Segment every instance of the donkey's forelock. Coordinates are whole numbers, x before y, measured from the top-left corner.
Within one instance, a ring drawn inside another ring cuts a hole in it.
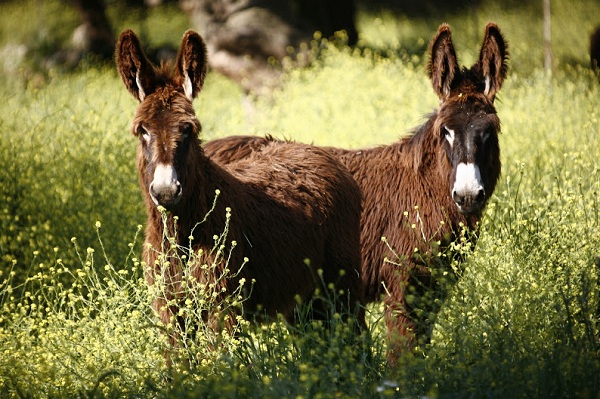
[[[137,137],[140,133],[140,127],[148,128],[155,131],[162,130],[172,130],[184,124],[191,124],[194,135],[198,135],[201,130],[201,125],[196,116],[193,105],[185,95],[182,90],[174,86],[166,86],[158,89],[148,97],[148,101],[142,102],[137,109],[131,126],[132,132]]]

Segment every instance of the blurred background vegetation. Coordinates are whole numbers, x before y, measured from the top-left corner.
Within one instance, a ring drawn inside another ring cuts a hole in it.
[[[12,274],[12,286],[21,287],[22,297],[5,284],[0,285],[0,397],[77,396],[232,397],[277,397],[324,393],[324,397],[438,396],[443,397],[600,397],[600,356],[598,272],[600,209],[600,82],[590,67],[590,36],[600,23],[600,3],[596,0],[551,0],[552,73],[544,69],[543,1],[435,0],[358,1],[356,7],[357,42],[348,47],[349,36],[339,33],[326,40],[317,35],[304,49],[311,65],[274,62],[279,84],[260,95],[213,68],[195,105],[206,140],[233,134],[266,134],[311,143],[355,148],[389,143],[412,131],[438,104],[425,73],[427,44],[441,22],[450,23],[460,64],[470,66],[478,56],[485,24],[495,20],[510,44],[509,76],[495,104],[502,123],[502,177],[484,217],[478,243],[437,319],[432,342],[419,356],[407,356],[400,370],[387,371],[382,355],[383,336],[374,334],[373,351],[359,360],[343,351],[343,340],[333,333],[330,341],[298,340],[276,329],[263,329],[255,346],[239,343],[237,356],[228,352],[221,363],[180,376],[180,388],[165,383],[159,346],[160,335],[148,330],[149,316],[142,280],[124,278],[120,271],[131,271],[142,240],[138,226],[146,222],[135,164],[136,141],[128,129],[136,104],[124,88],[109,57],[80,50],[71,38],[82,22],[74,3],[55,0],[0,1],[0,281]],[[202,29],[177,1],[150,7],[144,4],[106,0],[105,11],[115,37],[124,28],[134,29],[154,56],[177,48],[185,29]],[[21,283],[35,275],[47,310],[35,314],[29,304],[38,300]],[[98,271],[101,277],[79,277],[75,270],[87,267]],[[73,291],[83,299],[64,312]],[[74,279],[79,288],[69,291],[60,284]],[[379,315],[375,307],[371,313],[375,326]],[[120,283],[109,286],[103,278]]]

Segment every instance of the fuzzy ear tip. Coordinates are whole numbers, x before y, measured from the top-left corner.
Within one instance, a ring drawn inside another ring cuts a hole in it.
[[[487,34],[489,34],[493,32],[496,34],[501,34],[499,26],[494,22],[489,22],[486,26],[485,30]]]
[[[444,22],[439,27],[436,36],[438,39],[443,38],[451,37],[452,32],[449,24]]]
[[[191,40],[189,39],[195,40],[201,42],[203,42],[202,37],[195,31],[191,29],[190,29],[186,31],[183,36],[183,40]]]
[[[137,37],[133,30],[129,29],[125,29],[127,30],[123,30],[119,36],[119,41],[131,40],[133,38]]]
[[[488,22],[485,29],[485,37],[493,37],[497,41],[499,46],[500,46],[505,58],[508,58],[508,44],[505,39],[498,25],[494,22]]]
[[[132,46],[136,47],[139,46],[139,40],[136,35],[134,31],[130,29],[125,29],[127,30],[122,31],[118,39],[117,43],[115,47],[115,53],[117,56],[117,60],[119,57],[119,53],[123,51]]]
[[[439,26],[438,31],[441,32],[450,32],[451,30],[450,25],[448,23],[444,22]]]

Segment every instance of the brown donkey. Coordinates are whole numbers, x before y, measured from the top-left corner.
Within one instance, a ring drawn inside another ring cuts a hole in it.
[[[182,284],[184,266],[179,255],[161,260],[161,248],[171,248],[168,237],[176,237],[177,248],[190,248],[202,258],[198,265],[217,263],[217,274],[222,273],[226,263],[211,250],[214,244],[213,235],[222,233],[226,227],[226,213],[231,212],[227,238],[238,243],[227,262],[232,278],[217,281],[222,284],[220,295],[228,295],[238,290],[242,277],[250,286],[244,293],[244,317],[261,308],[258,316],[279,314],[292,321],[297,298],[310,301],[316,288],[326,289],[332,282],[349,296],[339,301],[337,310],[356,313],[359,326],[364,324],[364,313],[362,295],[359,278],[360,264],[359,226],[361,213],[360,190],[346,168],[325,150],[301,144],[277,142],[267,143],[260,153],[251,154],[241,160],[223,165],[215,162],[203,152],[199,138],[200,126],[191,102],[201,90],[206,72],[206,49],[202,38],[191,30],[184,34],[174,69],[164,64],[157,68],[148,61],[134,32],[127,30],[120,35],[116,52],[118,70],[127,89],[140,103],[133,119],[132,130],[139,140],[137,159],[140,184],[145,200],[148,215],[143,258],[147,268],[146,277],[151,286],[162,280],[167,288],[155,299],[154,308],[164,323],[173,323],[181,329],[183,321],[176,316],[186,298]],[[198,267],[191,272],[198,283],[216,282],[217,276],[208,276]],[[327,303],[316,303],[315,318],[329,317]],[[177,334],[172,334],[169,343],[176,344]],[[165,219],[158,206],[167,210]],[[216,189],[221,193],[215,202]]]
[[[383,300],[390,344],[389,359],[394,364],[402,347],[413,347],[417,337],[427,338],[431,321],[417,323],[414,299],[434,285],[430,264],[433,255],[460,239],[462,226],[475,233],[485,205],[494,191],[501,169],[499,142],[500,122],[494,107],[494,99],[507,74],[507,45],[498,27],[490,22],[485,28],[485,36],[478,61],[469,69],[459,67],[448,24],[441,25],[430,45],[429,75],[441,105],[413,134],[391,145],[359,150],[327,148],[347,166],[361,188],[363,196],[363,211],[361,221],[362,267],[361,277],[367,303]],[[244,153],[240,148],[245,146],[247,154],[261,150],[261,145],[268,145],[274,139],[238,136],[213,141],[205,144],[205,151],[217,157]]]

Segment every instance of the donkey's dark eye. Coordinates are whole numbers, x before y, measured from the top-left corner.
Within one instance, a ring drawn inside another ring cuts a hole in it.
[[[482,141],[485,143],[490,136],[492,135],[493,131],[494,131],[492,127],[489,127],[483,131],[482,137]]]
[[[446,126],[443,126],[441,130],[444,135],[446,139],[450,144],[452,146],[454,141],[455,131],[451,129]]]
[[[182,135],[183,139],[187,139],[193,135],[193,133],[194,133],[192,124],[188,123],[185,123],[180,126],[180,131]]]
[[[150,140],[150,135],[148,131],[141,125],[137,125],[139,126],[136,129],[136,133],[138,137],[142,138],[147,142],[151,141]]]

